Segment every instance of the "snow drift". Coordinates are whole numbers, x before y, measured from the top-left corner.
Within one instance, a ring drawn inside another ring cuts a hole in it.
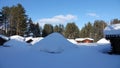
[[[78,44],[77,43],[74,39],[67,39],[68,41],[74,44]]]
[[[109,41],[104,38],[103,38],[98,41],[96,42],[99,43],[110,43],[110,41]]]
[[[17,35],[13,35],[15,36],[11,36],[10,39],[13,39],[19,41],[24,41],[26,39],[24,37]]]
[[[19,41],[14,39],[12,39],[10,40],[5,43],[4,42],[4,46],[16,47],[19,48],[28,46],[31,45],[23,41]]]
[[[58,33],[54,33],[50,34],[50,35],[46,37],[42,40],[36,43],[34,47],[39,50],[44,51],[50,53],[60,53],[66,49],[67,48],[75,47],[73,46],[75,45],[68,41],[68,40]]]

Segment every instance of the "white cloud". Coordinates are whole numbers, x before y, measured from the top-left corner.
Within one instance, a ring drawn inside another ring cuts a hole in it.
[[[100,17],[98,14],[94,13],[87,13],[87,16],[96,17]]]
[[[66,15],[58,15],[51,18],[47,18],[39,19],[38,21],[40,25],[49,24],[65,24],[65,23],[73,21],[77,19],[77,16],[70,14]]]

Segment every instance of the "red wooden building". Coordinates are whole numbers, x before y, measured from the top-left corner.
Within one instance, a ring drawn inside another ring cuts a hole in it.
[[[93,43],[94,41],[94,39],[90,38],[77,38],[74,40],[78,43]]]

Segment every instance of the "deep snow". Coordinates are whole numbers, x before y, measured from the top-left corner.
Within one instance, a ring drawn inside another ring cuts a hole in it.
[[[103,53],[107,51],[108,51],[110,46],[109,45],[95,46],[82,46],[82,45],[77,48],[76,48],[69,50],[63,52],[58,54],[53,54],[40,51],[35,51],[30,49],[32,48],[24,49],[20,49],[16,48],[16,49],[12,47],[0,47],[0,55],[1,53],[0,60],[0,68],[120,68],[120,55],[110,55],[106,53]]]
[[[34,50],[36,49],[36,46],[42,46],[37,44],[33,46],[27,46],[25,42],[18,41],[13,40],[9,41],[9,44],[11,44],[15,46],[8,47],[4,47],[0,46],[0,68],[120,68],[120,55],[110,55],[105,52],[109,51],[111,49],[110,46],[110,44],[100,44],[96,43],[86,44],[78,44],[80,45],[76,48],[72,47],[69,49],[64,48],[65,50],[60,53],[56,54],[52,53],[47,53],[43,51],[38,50]],[[63,36],[61,39],[61,35],[57,34],[58,35],[54,34],[49,36],[45,38],[47,39],[43,39],[44,44],[48,44],[48,45],[57,43],[61,44],[63,43],[60,43],[53,38],[54,36],[55,35],[57,39],[56,40],[62,41],[66,47],[67,44],[67,47],[71,45],[68,44],[71,44],[76,46],[78,46],[67,41],[65,41],[65,37],[63,40]],[[54,48],[55,45],[50,45]],[[54,40],[54,42],[48,42],[51,41]],[[37,42],[41,44],[43,43],[41,42]],[[23,47],[18,47],[21,45]],[[69,43],[64,43],[64,42],[68,42]],[[19,43],[21,44],[16,44]]]

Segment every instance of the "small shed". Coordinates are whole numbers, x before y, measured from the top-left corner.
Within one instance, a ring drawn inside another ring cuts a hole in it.
[[[112,49],[111,53],[120,54],[120,24],[115,24],[107,26],[104,30],[104,34],[106,39],[110,40],[111,45]]]
[[[78,43],[93,43],[94,41],[94,39],[90,38],[77,38],[74,40]]]

